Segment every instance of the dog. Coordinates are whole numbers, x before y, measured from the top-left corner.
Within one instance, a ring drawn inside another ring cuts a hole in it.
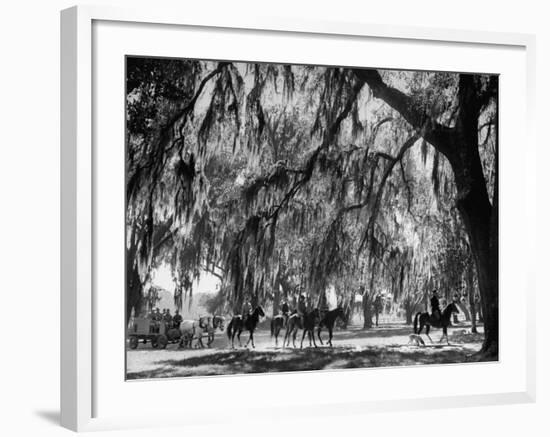
[[[417,334],[410,334],[409,336],[409,340],[408,345],[413,344],[414,344],[417,346],[425,346],[425,343],[421,336]]]

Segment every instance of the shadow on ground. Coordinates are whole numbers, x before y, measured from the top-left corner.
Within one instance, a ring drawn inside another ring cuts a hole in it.
[[[35,414],[39,417],[43,419],[43,420],[52,424],[59,425],[60,423],[60,412],[58,411],[50,410],[46,411],[38,410],[40,411],[35,411]]]
[[[293,349],[284,349],[255,351],[246,349],[232,350],[224,350],[206,355],[179,359],[168,359],[155,362],[155,369],[137,372],[128,372],[127,379],[156,378],[254,373],[356,368],[459,363],[474,361],[470,356],[471,352],[460,345],[444,346],[413,347],[396,345],[391,347],[371,347],[360,349],[349,347]]]

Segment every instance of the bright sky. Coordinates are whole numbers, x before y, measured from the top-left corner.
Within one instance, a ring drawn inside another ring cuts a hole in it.
[[[220,282],[218,278],[206,272],[202,272],[198,282],[197,280],[193,285],[193,294],[200,293],[215,293]],[[170,268],[168,265],[164,264],[153,272],[153,284],[173,293],[175,285],[172,279]]]

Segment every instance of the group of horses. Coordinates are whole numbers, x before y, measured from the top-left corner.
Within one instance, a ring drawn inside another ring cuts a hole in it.
[[[283,343],[283,348],[292,341],[293,347],[296,347],[296,339],[299,329],[303,330],[300,346],[301,349],[307,333],[310,346],[317,347],[314,331],[317,327],[317,334],[320,344],[324,344],[321,338],[321,331],[324,327],[328,330],[329,336],[328,345],[332,347],[333,330],[337,317],[344,318],[344,311],[341,307],[328,311],[323,314],[316,308],[301,315],[295,312],[288,315],[284,315],[280,314],[273,317],[271,321],[271,335],[275,340],[275,346],[278,347],[278,338],[281,331],[286,327]],[[245,345],[246,348],[250,342],[254,349],[254,332],[260,320],[265,314],[262,307],[258,305],[246,319],[239,315],[234,315],[228,326],[227,332],[228,338],[231,342],[231,347],[234,348],[234,341],[236,336],[240,346],[242,346],[240,336],[243,330],[248,331],[249,337]]]
[[[203,338],[206,337],[207,347],[211,345],[214,340],[216,330],[224,331],[225,325],[225,317],[217,315],[215,316],[202,316],[197,320],[183,320],[179,326],[179,328],[173,328],[167,332],[169,340],[179,340],[179,348],[191,348],[193,345],[193,341],[195,341],[195,347],[204,348]]]
[[[327,344],[332,348],[333,331],[337,319],[345,320],[345,313],[341,306],[332,310],[323,312],[316,308],[301,315],[295,312],[287,315],[280,314],[273,317],[271,321],[271,336],[275,341],[275,346],[278,347],[278,337],[284,329],[283,347],[292,345],[296,349],[296,338],[300,329],[302,330],[302,336],[300,344],[301,349],[307,334],[310,346],[317,347],[315,336],[315,329],[320,345],[324,344],[320,334],[325,327],[328,332],[328,339]],[[208,347],[213,343],[216,330],[225,331],[225,318],[221,316],[204,316],[196,320],[184,320],[179,328],[180,347],[192,347],[195,339],[195,347],[204,347],[203,339],[206,335]],[[249,335],[245,348],[250,344],[255,349],[254,333],[257,328],[261,318],[266,316],[262,306],[257,306],[246,318],[238,314],[233,316],[227,327],[227,336],[232,348],[235,348],[235,337],[242,348],[241,333],[246,330]],[[415,314],[413,329],[415,334],[420,335],[425,327],[427,337],[433,342],[429,334],[431,327],[442,328],[443,332],[441,342],[445,337],[448,343],[447,329],[451,324],[452,313],[460,313],[455,303],[451,302],[445,308],[437,319],[427,312]]]

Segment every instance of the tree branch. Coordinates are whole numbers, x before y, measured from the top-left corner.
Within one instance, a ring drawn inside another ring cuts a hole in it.
[[[383,100],[390,106],[402,115],[409,124],[414,128],[421,131],[423,137],[439,151],[448,157],[452,153],[451,144],[454,133],[454,128],[450,128],[442,125],[434,120],[429,114],[419,108],[411,97],[396,89],[386,85],[378,71],[373,69],[352,69],[359,81],[366,83],[372,91],[375,98],[379,98]]]

